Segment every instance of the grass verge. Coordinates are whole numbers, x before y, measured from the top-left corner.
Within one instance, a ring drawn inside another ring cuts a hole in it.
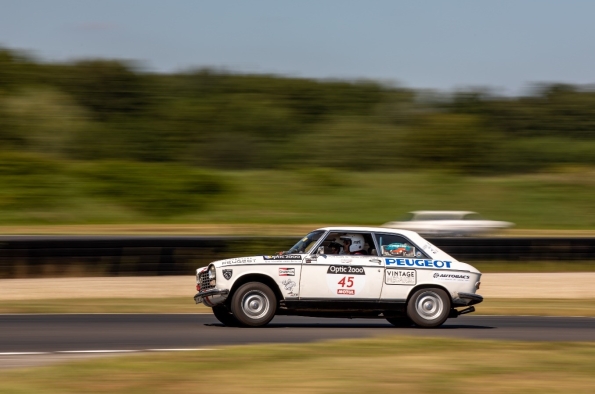
[[[449,172],[416,171],[398,172],[309,171],[293,170],[200,171],[168,164],[49,161],[43,158],[27,156],[4,158],[6,168],[0,176],[0,224],[16,226],[0,230],[4,233],[14,233],[20,226],[71,225],[75,227],[55,227],[55,231],[76,233],[76,225],[99,225],[99,232],[128,231],[126,226],[147,224],[150,232],[158,224],[168,231],[194,231],[186,225],[214,224],[233,225],[302,225],[311,223],[377,225],[394,220],[406,212],[416,210],[473,210],[491,219],[515,222],[518,229],[581,230],[592,231],[595,227],[595,210],[592,197],[595,192],[592,169],[588,168],[579,171],[481,177],[457,175]],[[230,226],[224,233],[254,233],[249,226],[237,228]],[[123,229],[110,229],[109,224],[119,224]]]
[[[13,301],[0,301],[0,313],[211,313],[211,309],[202,305],[195,305],[190,297],[171,297],[155,299],[120,298],[108,299],[103,298],[93,299],[60,299]],[[595,317],[595,299],[548,299],[490,298],[476,306],[476,314],[493,315],[528,315],[551,316],[586,316]]]
[[[386,393],[402,392],[413,393],[520,393],[533,392],[564,393],[592,393],[595,386],[595,343],[568,343],[477,341],[450,339],[426,339],[407,337],[382,337],[372,339],[332,341],[310,344],[248,346],[223,348],[218,351],[140,355],[76,362],[34,369],[0,372],[0,392],[23,393],[142,393],[175,393],[199,391],[232,393],[263,392],[304,393],[358,393],[363,392]]]
[[[0,313],[211,313],[211,309],[201,304],[199,305],[194,304],[191,296],[187,297],[146,298],[95,298],[30,300],[8,301],[0,301]]]

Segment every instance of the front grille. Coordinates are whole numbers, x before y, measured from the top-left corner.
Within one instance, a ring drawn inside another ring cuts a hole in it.
[[[200,285],[200,291],[203,291],[211,289],[215,287],[214,283],[213,285],[210,284],[211,280],[210,280],[208,275],[208,271],[204,272],[200,273],[198,278],[198,282]]]

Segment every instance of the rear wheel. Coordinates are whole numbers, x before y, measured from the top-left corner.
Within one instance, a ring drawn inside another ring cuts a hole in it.
[[[237,289],[232,298],[231,305],[231,311],[240,324],[247,327],[258,327],[266,325],[271,321],[275,314],[277,305],[277,301],[274,292],[265,284],[258,282],[249,282]]]
[[[450,299],[444,290],[437,288],[427,288],[416,291],[411,298],[407,306],[407,314],[412,321],[418,326],[428,328],[437,327],[444,323],[447,319],[450,311]]]
[[[238,320],[234,316],[225,306],[216,306],[212,308],[214,316],[218,319],[217,320],[226,326],[233,327],[237,327],[239,324]]]

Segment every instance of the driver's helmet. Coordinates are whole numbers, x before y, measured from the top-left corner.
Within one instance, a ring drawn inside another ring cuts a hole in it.
[[[364,248],[365,241],[363,236],[359,234],[347,234],[340,236],[341,241],[342,240],[346,240],[350,241],[349,250],[352,253],[363,250]]]

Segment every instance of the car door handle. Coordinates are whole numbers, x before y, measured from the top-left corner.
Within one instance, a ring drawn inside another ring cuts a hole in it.
[[[372,262],[381,264],[379,263],[382,263],[382,260],[380,259],[371,259],[368,261]]]

